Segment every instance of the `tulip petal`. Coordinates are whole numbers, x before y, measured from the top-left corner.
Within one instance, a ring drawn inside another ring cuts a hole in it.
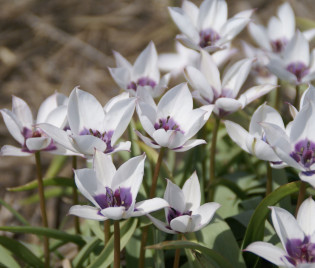
[[[128,60],[122,56],[119,52],[113,51],[113,53],[117,67],[122,67],[127,68],[131,73],[132,67],[132,66]]]
[[[31,153],[22,151],[22,149],[14,146],[8,145],[3,145],[5,146],[1,147],[0,156],[21,156],[19,157],[29,156],[33,154]]]
[[[304,201],[299,208],[297,216],[297,221],[299,225],[303,231],[306,236],[311,236],[315,231],[315,204],[314,200],[310,197]]]
[[[16,140],[21,144],[25,143],[24,142],[24,138],[22,134],[23,127],[21,123],[14,113],[6,109],[1,109],[0,111],[3,117],[4,122],[7,127],[8,130],[15,140]]]
[[[105,151],[107,147],[106,143],[102,140],[101,139],[91,135],[72,135],[73,143],[74,148],[79,152],[86,155],[93,155],[95,150],[96,149],[100,151],[105,152]]]
[[[271,262],[276,265],[280,266],[284,266],[285,264],[282,260],[286,257],[286,253],[281,249],[269,243],[263,242],[254,242],[249,245],[245,250],[253,253]]]
[[[173,148],[172,150],[178,152],[184,152],[188,150],[189,150],[194,147],[202,144],[206,144],[206,141],[201,139],[191,139],[187,141],[184,144],[177,148]]]
[[[109,219],[104,216],[103,216],[99,213],[99,209],[98,209],[94,207],[83,205],[84,206],[78,205],[76,205],[71,207],[68,214],[92,220],[103,221]]]
[[[305,64],[307,66],[309,66],[310,60],[310,56],[309,43],[300,31],[297,31],[285,48],[283,56],[284,62],[285,60],[286,65],[289,65],[291,63],[301,62]]]
[[[157,228],[166,233],[172,234],[176,234],[177,233],[169,228],[167,228],[168,226],[163,222],[155,218],[148,214],[147,216]]]
[[[175,219],[171,220],[170,225],[171,229],[172,229],[180,233],[185,233],[194,232],[197,230],[201,220],[201,216],[199,215],[193,215],[191,216],[185,215],[174,218]]]
[[[196,215],[200,215],[201,216],[201,220],[200,221],[199,226],[196,226],[196,231],[201,229],[209,223],[213,217],[217,209],[221,207],[221,205],[217,203],[213,202],[209,202],[211,203],[206,203],[201,206],[195,211],[193,212],[192,216]]]
[[[262,25],[258,25],[254,23],[250,22],[248,26],[249,33],[256,43],[258,45],[262,48],[268,51],[271,51],[272,49],[269,40],[268,35],[266,29]]]
[[[33,116],[29,106],[28,105],[25,101],[18,97],[14,96],[12,98],[12,111],[16,116],[21,123],[22,126],[31,129],[34,123]]]
[[[185,199],[186,205],[184,210],[187,211],[193,211],[197,210],[200,206],[201,198],[199,181],[196,172],[194,172],[190,178],[186,180],[186,181],[182,189]]]
[[[30,138],[26,139],[26,147],[31,151],[37,151],[42,150],[46,148],[50,145],[51,141],[51,138],[49,137],[37,137],[33,138]]]
[[[214,112],[219,115],[223,115],[235,112],[236,111],[242,107],[242,104],[237,100],[230,98],[220,98],[216,100],[215,105]]]
[[[157,149],[161,148],[161,146],[156,144],[153,140],[143,135],[138,131],[135,131],[138,137],[147,145],[153,148]]]
[[[101,183],[102,181],[102,183],[104,187],[109,186],[112,184],[112,180],[116,171],[116,169],[113,163],[111,156],[107,155],[100,151],[96,150],[95,151],[93,159],[93,167],[95,171],[96,175],[96,176]]]
[[[185,210],[186,204],[185,196],[182,190],[177,185],[173,183],[169,180],[167,180],[167,186],[164,194],[164,198],[169,204],[169,206],[175,209],[181,213],[183,213]],[[167,219],[167,214],[166,217]]]
[[[128,84],[131,80],[131,76],[130,72],[127,68],[121,67],[117,67],[119,68],[108,68],[110,73],[112,77],[115,81],[118,86],[122,89],[127,89],[128,85]]]
[[[165,200],[161,198],[152,198],[154,199],[150,199],[139,202],[135,204],[135,210],[131,213],[132,217],[140,216],[145,215],[152,212],[156,211],[169,206],[168,202]]]
[[[119,220],[123,218],[124,218],[125,211],[125,207],[121,206],[122,207],[109,207],[102,210],[99,212],[105,217],[109,219],[115,220]]]

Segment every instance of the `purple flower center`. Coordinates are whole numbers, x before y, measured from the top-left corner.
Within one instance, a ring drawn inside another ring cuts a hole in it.
[[[26,140],[30,138],[38,138],[43,136],[47,136],[39,129],[31,129],[24,127],[23,126],[22,134],[24,138],[24,142],[22,146],[22,151],[24,152],[33,153],[36,151],[32,151],[27,148],[26,144]],[[57,148],[52,139],[50,143],[43,151],[49,151],[56,150]]]
[[[127,210],[128,210],[132,203],[132,195],[130,189],[131,188],[122,188],[120,187],[113,192],[112,188],[106,187],[106,194],[101,194],[93,197],[98,204],[103,209],[110,207],[119,207],[123,206]]]
[[[309,73],[309,69],[304,63],[300,62],[296,62],[288,65],[286,69],[290,72],[296,76],[298,82],[301,82],[301,79]]]
[[[299,239],[292,239],[287,241],[286,246],[286,250],[289,256],[286,256],[287,260],[292,264],[296,266],[297,265],[303,263],[314,263],[315,261],[315,244],[314,244],[310,242],[308,237],[305,237],[304,242]]]
[[[100,131],[96,130],[88,129],[84,128],[80,133],[80,135],[91,135],[96,137],[99,138],[105,142],[107,146],[105,152],[103,153],[109,153],[113,151],[115,147],[111,145],[111,139],[113,135],[114,131],[109,131],[101,133]]]
[[[162,128],[167,131],[168,130],[173,130],[178,131],[182,133],[184,133],[180,128],[180,127],[169,115],[166,119],[162,118],[158,120],[158,122],[154,124],[154,128],[157,130]]]
[[[170,207],[168,211],[167,219],[169,226],[170,224],[170,223],[174,218],[185,215],[191,216],[192,215],[192,211],[182,212],[184,213],[182,213],[175,209],[171,207]]]
[[[289,42],[284,38],[280,39],[279,39],[272,41],[271,40],[271,45],[273,52],[278,53],[282,52],[287,44]]]
[[[208,46],[214,45],[216,42],[216,41],[220,39],[220,35],[215,31],[212,29],[207,29],[200,31],[199,35],[200,37],[199,47],[204,48]]]
[[[129,89],[133,89],[135,91],[137,90],[137,86],[149,86],[153,89],[156,85],[156,82],[152,79],[148,77],[142,77],[137,80],[137,82],[132,81],[128,84],[127,88]]]
[[[308,169],[312,166],[315,161],[315,143],[312,142],[307,139],[303,139],[305,140],[300,141],[295,145],[295,149],[294,151],[290,153],[290,156],[297,162],[301,164],[307,169]]]

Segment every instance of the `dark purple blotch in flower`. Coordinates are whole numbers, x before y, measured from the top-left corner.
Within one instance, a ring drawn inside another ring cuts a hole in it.
[[[215,31],[212,29],[207,29],[200,31],[199,35],[200,37],[199,47],[204,48],[208,46],[214,45],[216,42],[216,41],[220,39],[220,35]]]
[[[168,211],[167,219],[169,226],[170,224],[170,223],[174,218],[185,215],[191,216],[192,215],[192,211],[182,212],[184,213],[182,213],[175,209],[171,207],[170,207]]]
[[[26,144],[26,140],[30,138],[38,138],[44,136],[44,134],[41,130],[37,129],[32,130],[28,128],[24,127],[23,128],[21,134],[22,134],[24,138],[24,142],[22,146],[22,151],[24,152],[33,153],[36,151],[32,151],[27,148]],[[53,141],[52,139],[50,143],[46,148],[42,149],[42,151],[49,151],[56,150],[57,148]]]
[[[102,140],[106,143],[106,151],[105,149],[104,153],[111,153],[115,148],[115,147],[111,145],[111,139],[113,135],[114,131],[110,130],[111,131],[106,131],[102,133],[101,132],[97,130],[89,129],[84,128],[80,133],[79,135],[91,135],[101,139]]]
[[[169,116],[166,119],[164,118],[159,119],[157,123],[154,124],[154,128],[157,130],[162,128],[167,131],[168,130],[173,130],[178,131],[182,133],[184,133],[185,132],[181,130],[179,125],[174,121],[174,119]]]
[[[127,89],[133,89],[135,91],[137,90],[137,86],[149,86],[153,89],[155,88],[156,84],[156,82],[152,79],[148,77],[142,77],[137,80],[137,82],[132,81],[128,84]]]
[[[296,63],[292,63],[287,66],[287,70],[296,76],[298,82],[301,82],[302,78],[308,74],[309,73],[309,69],[304,63],[300,62],[294,62]]]
[[[295,145],[295,149],[294,151],[290,153],[290,156],[297,162],[301,164],[307,169],[311,167],[314,164],[315,160],[315,143],[307,139],[305,139],[300,141]]]
[[[288,42],[287,39],[283,38],[282,38],[280,39],[279,39],[272,41],[271,42],[272,51],[276,53],[279,53],[283,51]]]
[[[128,210],[132,203],[132,196],[130,188],[126,188],[120,187],[113,192],[112,188],[106,187],[106,194],[101,194],[94,196],[94,200],[97,202],[101,209],[104,209],[110,207],[119,207],[123,206],[127,210]]]
[[[305,237],[303,241],[299,239],[289,239],[286,243],[286,250],[289,256],[286,256],[287,260],[292,264],[296,266],[297,265],[303,263],[314,263],[315,261],[315,244],[311,243],[309,238]]]

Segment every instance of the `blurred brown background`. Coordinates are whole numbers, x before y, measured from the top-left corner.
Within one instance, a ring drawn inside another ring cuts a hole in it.
[[[56,90],[68,95],[75,86],[80,85],[82,89],[88,91],[96,96],[104,104],[108,98],[117,94],[119,90],[109,75],[107,67],[115,65],[112,55],[112,50],[116,50],[132,62],[152,39],[159,53],[174,51],[174,38],[178,31],[172,22],[167,11],[167,6],[180,6],[181,1],[161,0],[138,0],[132,1],[114,0],[91,0],[87,1],[61,0],[42,1],[34,0],[1,0],[0,6],[0,108],[11,108],[11,96],[15,95],[25,100],[32,107],[34,114],[42,101]],[[7,192],[5,188],[20,185],[34,179],[34,158],[1,157],[0,162],[0,197],[12,205],[28,218],[33,215],[33,221],[38,221],[40,217],[39,209],[34,211],[35,206],[21,206],[19,200],[28,193],[20,194]],[[265,23],[271,15],[275,15],[276,9],[283,1],[271,0],[228,0],[229,16],[246,9],[257,8],[255,19]],[[289,1],[292,5],[297,16],[314,19],[315,5],[315,0],[301,0],[299,1]],[[0,146],[7,144],[17,145],[7,130],[1,118],[0,120]],[[3,207],[0,212],[0,225],[11,224],[12,216]],[[43,153],[43,161],[46,165],[52,157]],[[239,35],[243,38],[248,38],[246,29]],[[69,176],[71,171],[70,166],[63,172]],[[51,208],[50,218],[54,217],[53,202]],[[198,4],[202,1],[193,1]]]

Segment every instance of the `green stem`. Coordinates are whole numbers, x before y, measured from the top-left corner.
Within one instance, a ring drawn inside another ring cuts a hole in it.
[[[72,197],[73,201],[73,205],[77,205],[78,203],[78,193],[76,185],[73,188]],[[77,234],[81,234],[79,219],[78,217],[74,216],[74,220],[75,232]],[[74,172],[77,168],[77,158],[78,157],[74,156],[72,158],[72,166]],[[73,172],[73,178],[73,180],[75,176]]]
[[[180,253],[181,249],[179,247],[177,250],[176,248],[175,254],[173,266],[173,268],[177,268],[179,267],[180,259]],[[178,234],[178,240],[182,240],[182,234]]]
[[[120,268],[120,230],[119,221],[115,220],[114,223],[114,268]]]
[[[155,195],[158,177],[160,169],[164,154],[165,150],[166,149],[162,147],[160,150],[158,157],[158,158],[154,171],[150,193],[149,197],[150,199],[154,197]],[[145,262],[145,248],[148,236],[148,232],[149,226],[145,226],[143,229],[142,233],[141,242],[140,252],[139,261],[139,268],[144,268]]]
[[[217,136],[219,128],[220,122],[220,117],[215,117],[215,122],[213,131],[212,136],[211,146],[210,157],[210,175],[208,184],[207,189],[209,189],[208,196],[208,200],[211,201],[213,200],[214,196],[214,191],[211,187],[215,179],[215,162],[216,150]]]
[[[298,198],[297,204],[296,207],[295,215],[297,216],[300,205],[301,205],[305,198],[306,188],[306,182],[302,181],[300,187]]]
[[[281,93],[281,87],[278,87],[274,90],[276,91],[275,104],[275,109],[279,111],[280,111],[281,106],[280,108]]]
[[[269,162],[265,163],[267,164],[267,174],[266,189],[266,196],[268,196],[272,191],[272,168],[270,166]]]
[[[108,219],[109,220],[105,220],[104,223],[104,247],[106,246],[110,238],[110,220]]]
[[[42,171],[41,166],[40,153],[38,150],[35,154],[36,166],[37,173],[38,187],[39,197],[40,201],[40,205],[42,220],[43,227],[48,228],[48,222],[47,217],[45,200],[43,182]],[[48,268],[50,263],[49,241],[48,237],[44,235],[44,245],[45,263],[45,267]]]
[[[296,85],[296,93],[294,103],[294,105],[296,109],[299,109],[300,93],[300,86],[298,85]]]

